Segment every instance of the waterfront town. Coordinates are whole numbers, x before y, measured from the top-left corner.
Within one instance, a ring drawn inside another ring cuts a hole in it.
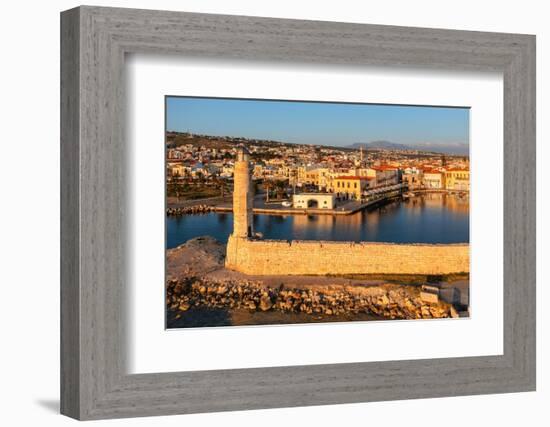
[[[453,192],[467,194],[470,187],[468,156],[398,149],[368,149],[359,144],[355,147],[337,147],[293,144],[281,142],[167,132],[167,188],[170,208],[185,200],[216,198],[231,194],[232,189],[236,154],[240,146],[245,146],[250,153],[252,181],[258,193],[264,193],[263,203],[269,205],[270,209],[285,208],[284,213],[290,213],[293,209],[302,210],[352,211],[387,194],[397,192],[406,194],[424,190]]]
[[[468,222],[470,181],[469,156],[437,153],[382,144],[354,144],[348,147],[289,143],[276,141],[202,135],[185,132],[166,132],[167,233],[166,274],[167,328],[372,320],[461,318],[469,316],[469,251]],[[366,229],[378,233],[382,226],[381,219],[392,217],[391,204],[413,211],[433,204],[436,214],[423,213],[426,223],[407,223],[401,216],[399,228],[389,225],[391,239],[373,240],[360,234]],[[416,224],[412,240],[405,240],[412,224]],[[312,238],[300,238],[303,229],[312,231]],[[418,243],[419,232],[429,236],[425,243]],[[458,233],[455,240],[444,240],[454,232]],[[332,233],[327,240],[321,232],[328,230]],[[352,237],[340,240],[339,233]],[[291,231],[284,227],[291,220]],[[270,224],[270,218],[282,218]]]

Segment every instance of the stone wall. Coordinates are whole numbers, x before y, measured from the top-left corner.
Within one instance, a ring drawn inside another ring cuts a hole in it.
[[[254,240],[230,236],[227,246],[226,267],[249,275],[301,275],[384,274],[409,274],[438,275],[469,272],[469,244],[399,244],[366,242],[304,241]]]

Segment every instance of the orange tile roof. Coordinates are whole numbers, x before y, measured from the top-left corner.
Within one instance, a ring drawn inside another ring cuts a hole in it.
[[[364,180],[368,180],[375,179],[374,177],[356,176],[339,176],[341,177],[336,177],[333,179],[347,179],[354,180],[352,179]]]
[[[447,171],[445,172],[469,172],[469,169],[457,168],[450,168],[445,170]]]
[[[385,171],[386,170],[398,170],[399,168],[395,166],[387,165],[382,165],[378,166],[372,167],[372,169],[377,170]]]

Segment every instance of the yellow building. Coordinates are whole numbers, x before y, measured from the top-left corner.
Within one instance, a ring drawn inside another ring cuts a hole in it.
[[[260,178],[264,176],[264,169],[263,165],[259,164],[255,164],[253,167],[253,177],[256,178]]]
[[[296,183],[300,185],[304,184],[307,185],[313,185],[317,186],[319,190],[324,190],[328,188],[331,177],[331,172],[328,168],[320,167],[309,167],[301,166],[297,168]]]
[[[187,169],[183,164],[179,163],[171,163],[173,164],[168,164],[167,168],[168,168],[169,175],[173,177],[184,177],[186,173],[186,169]]]
[[[423,174],[423,179],[424,187],[428,189],[446,189],[445,182],[445,173],[438,171],[427,171],[425,170]]]
[[[470,174],[469,170],[463,169],[449,169],[445,171],[445,187],[447,190],[462,191],[470,191]]]
[[[371,183],[375,182],[375,178],[355,176],[340,176],[334,178],[331,182],[331,187],[329,191],[335,193],[337,197],[342,198],[360,200],[364,191],[366,191],[371,188]]]
[[[303,183],[311,185],[318,185],[319,177],[319,170],[317,169],[306,169],[304,173],[304,177],[302,181]]]
[[[315,183],[317,186],[319,190],[325,190],[328,188],[330,180],[330,170],[327,168],[318,168],[317,171],[317,180]]]

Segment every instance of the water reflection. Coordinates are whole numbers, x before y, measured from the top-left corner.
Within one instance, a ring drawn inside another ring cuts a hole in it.
[[[346,216],[320,215],[313,216],[303,215],[274,216],[270,215],[254,215],[254,228],[263,234],[264,238],[287,240],[293,239],[308,240],[369,241],[404,243],[463,243],[469,241],[469,199],[464,196],[431,193],[401,201],[397,201],[380,207]],[[172,248],[194,237],[205,235],[212,236],[225,243],[232,230],[232,214],[209,213],[201,215],[190,215],[167,218],[167,247]]]

